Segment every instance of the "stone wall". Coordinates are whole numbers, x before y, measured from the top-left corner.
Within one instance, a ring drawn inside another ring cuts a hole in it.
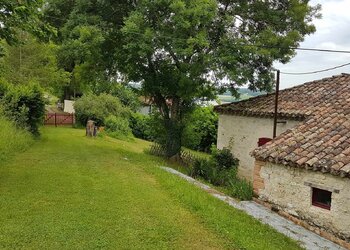
[[[251,181],[253,180],[254,158],[250,156],[250,152],[254,150],[258,146],[257,143],[259,138],[264,137],[272,138],[273,128],[273,119],[267,118],[250,117],[220,114],[219,117],[218,134],[217,147],[220,149],[226,147],[230,148],[235,157],[237,157],[240,161],[238,175]],[[301,121],[287,120],[285,124],[281,123],[277,124],[277,135],[297,125]]]
[[[348,242],[350,241],[350,180],[347,178],[343,178],[320,172],[290,167],[257,161],[254,173],[254,192],[258,195],[259,199],[273,205],[274,208],[307,222],[310,225],[315,226],[332,234]],[[312,205],[312,187],[320,188],[325,190],[332,191],[332,198],[330,210],[318,207]]]

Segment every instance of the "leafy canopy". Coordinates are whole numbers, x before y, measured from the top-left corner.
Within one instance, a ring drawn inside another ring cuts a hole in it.
[[[55,34],[54,29],[41,20],[42,14],[40,10],[43,4],[43,0],[24,0],[20,1],[8,0],[2,0],[0,3],[0,40],[3,39],[9,44],[12,45],[19,41],[19,35],[20,31],[27,31],[32,33],[41,38],[45,38],[49,35]]]
[[[250,89],[271,91],[273,74],[273,61],[288,62],[296,53],[288,47],[297,47],[306,35],[313,33],[315,29],[311,22],[313,18],[317,17],[319,7],[310,7],[307,0],[275,1],[258,1],[196,0],[141,0],[125,21],[125,25],[122,29],[124,46],[122,52],[118,54],[119,64],[119,69],[128,76],[130,80],[142,82],[145,95],[151,96],[159,108],[168,134],[167,146],[170,156],[179,152],[180,148],[184,114],[188,112],[198,98],[212,98],[225,87],[234,92],[236,87],[247,83]]]
[[[68,72],[72,73],[71,81],[69,85],[65,90],[67,98],[74,92],[90,92],[99,93],[102,88],[108,89],[109,85],[113,85],[119,80],[115,63],[115,55],[122,44],[121,41],[120,29],[123,24],[123,20],[134,5],[133,1],[122,1],[106,0],[102,1],[90,0],[48,0],[44,8],[45,20],[58,30],[58,35],[56,41],[61,47],[58,53],[58,60],[59,66]]]
[[[22,33],[21,37],[22,39],[21,43],[16,46],[11,46],[4,42],[4,56],[0,60],[0,74],[3,79],[16,85],[23,84],[27,84],[30,82],[37,82],[44,88],[55,94],[59,94],[60,88],[69,82],[69,73],[57,67],[56,53],[59,47],[51,42],[47,43],[40,43],[28,33]]]

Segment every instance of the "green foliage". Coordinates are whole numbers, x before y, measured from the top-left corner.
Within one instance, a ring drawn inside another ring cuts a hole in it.
[[[19,33],[23,31],[27,31],[34,34],[42,39],[46,38],[50,35],[55,35],[55,30],[44,22],[42,22],[40,8],[42,8],[44,1],[42,0],[18,1],[8,0],[0,0],[0,8],[1,12],[0,19],[1,26],[0,27],[0,40],[4,39],[7,43],[12,44],[18,43],[22,39],[19,39]]]
[[[1,99],[5,94],[8,90],[9,88],[9,84],[7,82],[0,78],[0,101]]]
[[[251,200],[253,196],[253,188],[252,184],[248,181],[244,179],[234,178],[235,179],[231,179],[230,182],[229,186],[227,187],[229,195],[230,195],[237,198],[241,200]]]
[[[104,1],[86,0],[82,1],[72,0],[48,0],[43,9],[44,17],[47,22],[58,30],[58,35],[56,42],[62,45],[58,54],[58,59],[60,67],[72,74],[71,82],[64,89],[66,99],[74,95],[74,93],[78,93],[90,91],[96,94],[100,93],[101,86],[107,86],[118,78],[119,71],[116,65],[115,56],[123,45],[121,39],[120,28],[124,22],[124,18],[133,7],[134,3],[131,1]]]
[[[194,177],[199,177],[204,179],[210,183],[214,185],[223,187],[227,190],[228,194],[232,196],[241,200],[251,200],[253,195],[253,190],[252,186],[250,182],[243,179],[238,178],[237,175],[238,159],[234,158],[232,154],[229,149],[217,150],[217,149],[212,152],[210,159],[201,158],[197,158],[194,163],[189,169],[189,174]]]
[[[29,131],[34,135],[39,135],[39,126],[42,125],[43,120],[45,112],[45,101],[41,87],[37,84],[31,84],[27,85],[15,86],[10,86],[1,100],[1,103],[3,107],[3,113],[10,119],[16,123],[16,125]]]
[[[58,48],[58,46],[51,43],[41,43],[27,33],[21,34],[21,44],[14,46],[4,45],[5,49],[5,56],[0,59],[0,70],[2,78],[11,83],[16,85],[20,84],[24,85],[30,82],[37,82],[44,88],[54,94],[61,95],[60,91],[69,81],[70,74],[57,67],[57,62],[56,55]]]
[[[126,118],[113,116],[112,114],[105,119],[105,128],[108,134],[113,136],[114,137],[117,135],[123,136],[127,136],[131,134],[131,129],[130,129],[128,120]]]
[[[152,138],[151,133],[152,135],[151,128],[151,119],[153,119],[149,116],[144,115],[139,113],[132,113],[132,115],[130,117],[130,127],[132,130],[133,135],[137,138],[143,139],[146,140],[152,140]]]
[[[167,132],[163,121],[159,112],[155,111],[156,112],[152,112],[147,119],[147,121],[146,126],[147,124],[146,131],[149,133],[147,133],[152,141],[154,141],[162,145],[163,147],[166,142],[167,138]]]
[[[4,162],[6,160],[11,156],[16,153],[21,152],[28,148],[32,143],[33,139],[29,132],[25,130],[18,128],[15,123],[10,121],[4,117],[0,115],[0,162]]]
[[[204,159],[197,159],[194,163],[191,170],[191,175],[194,177],[201,177],[205,179],[206,180],[210,181],[212,176],[213,170],[214,168],[215,170],[215,166],[210,160]]]
[[[182,136],[182,140],[183,146],[191,149],[200,151],[209,152],[213,143],[215,146],[217,139],[218,115],[213,111],[213,107],[197,107],[194,111],[187,116],[185,120],[185,126],[184,131]]]
[[[233,93],[240,86],[247,84],[250,89],[271,90],[273,83],[273,65],[274,61],[287,62],[296,53],[288,47],[297,47],[305,36],[314,32],[316,28],[311,23],[312,19],[317,16],[318,6],[314,7],[309,6],[307,1],[289,1],[282,3],[254,1],[193,0],[161,1],[145,0],[137,2],[135,9],[125,20],[125,24],[122,30],[124,46],[117,55],[120,71],[127,75],[131,81],[141,81],[144,94],[154,99],[159,109],[167,133],[166,146],[170,156],[178,153],[180,149],[182,130],[184,124],[183,119],[193,106],[196,100],[203,98],[212,99],[225,88],[229,88]],[[223,86],[223,80],[228,81],[229,86]],[[248,44],[265,45],[263,46],[245,46]]]
[[[113,116],[124,118],[128,118],[130,114],[130,110],[122,105],[118,98],[108,94],[104,94],[96,95],[91,94],[89,95],[85,95],[76,101],[74,106],[76,114],[76,120],[80,125],[85,126],[88,120],[94,120],[97,126],[101,126],[105,125],[106,118],[112,115]]]
[[[141,107],[141,103],[138,98],[138,96],[134,90],[129,87],[126,86],[121,84],[113,84],[110,91],[108,92],[112,95],[118,97],[124,106],[129,107],[132,111],[136,112]]]
[[[227,170],[238,166],[239,162],[240,161],[236,158],[234,158],[234,157],[230,150],[226,148],[219,150],[217,149],[212,151],[212,157],[215,163],[216,163],[217,169],[222,170]]]
[[[102,53],[100,49],[104,40],[100,29],[91,25],[79,25],[70,30],[67,39],[59,48],[57,55],[58,61],[58,65],[72,75],[71,81],[66,85],[64,90],[71,93],[64,93],[66,98],[70,98],[69,94],[73,96],[73,93],[85,92],[96,89],[100,83],[107,80],[103,76],[103,68],[99,67],[98,63],[101,59]]]
[[[193,176],[195,177],[197,176],[202,177],[207,180],[216,185],[226,185],[231,177],[235,178],[237,170],[238,164],[238,159],[234,158],[231,152],[227,149],[220,150],[216,149],[211,155],[210,159],[200,158],[196,160],[193,166]],[[227,180],[225,176],[230,176]]]

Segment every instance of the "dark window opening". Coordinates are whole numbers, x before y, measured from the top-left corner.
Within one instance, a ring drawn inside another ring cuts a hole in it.
[[[331,200],[332,192],[316,188],[312,188],[312,205],[322,208],[330,210],[331,206]]]
[[[267,138],[263,137],[264,138],[259,138],[258,141],[258,145],[259,147],[263,145],[272,140],[271,138]]]

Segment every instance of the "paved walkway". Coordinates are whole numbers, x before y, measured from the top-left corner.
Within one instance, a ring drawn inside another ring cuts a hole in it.
[[[225,195],[206,185],[194,179],[171,168],[162,167],[162,169],[179,176],[184,179],[205,190],[213,196],[227,203],[231,206],[244,211],[248,214],[264,223],[269,225],[281,233],[299,242],[301,246],[307,249],[313,250],[326,249],[339,249],[343,250],[344,248],[296,224],[275,213],[261,205],[256,203],[252,201],[242,201],[240,202],[230,197]]]

